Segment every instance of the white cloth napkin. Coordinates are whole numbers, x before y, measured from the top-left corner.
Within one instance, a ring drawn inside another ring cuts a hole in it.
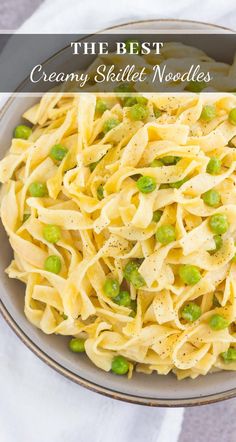
[[[47,366],[32,353],[14,334],[0,316],[0,442],[156,442],[176,442],[180,433],[183,409],[158,409],[129,404],[116,401],[91,392],[67,380]]]
[[[135,20],[153,19],[158,18],[187,19],[213,23],[235,29],[235,13],[236,7],[235,0],[206,0],[197,6],[196,0],[170,0],[166,1],[162,0],[91,0],[45,0],[34,15],[29,19],[25,23],[21,28],[21,32],[41,32],[66,33],[95,31],[104,28],[120,23],[129,22]]]

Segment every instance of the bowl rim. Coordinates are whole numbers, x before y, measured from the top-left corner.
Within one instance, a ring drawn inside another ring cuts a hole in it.
[[[214,29],[219,28],[217,29],[224,30],[230,32],[234,32],[234,30],[230,28],[220,25],[212,23],[194,20],[188,19],[184,19],[164,18],[157,19],[153,18],[155,19],[134,20],[127,22],[126,22],[119,24],[113,25],[98,32],[100,32],[107,31],[117,29],[115,28],[120,28],[127,27],[128,25],[149,23],[160,23],[164,22],[173,23],[182,23],[191,24],[206,25],[211,28]]]
[[[139,395],[134,395],[113,390],[86,379],[74,373],[69,369],[64,367],[56,361],[33,342],[24,332],[19,325],[10,314],[1,300],[0,303],[0,314],[16,335],[36,356],[61,375],[79,385],[89,390],[110,398],[133,404],[156,407],[176,408],[181,407],[188,407],[212,404],[218,402],[236,397],[236,388],[221,392],[205,396],[188,398],[188,399],[183,398],[177,399],[162,398],[162,399],[141,396]]]
[[[110,398],[137,405],[174,408],[175,407],[187,407],[205,405],[211,404],[236,397],[236,388],[204,396],[196,397],[174,399],[164,398],[151,398],[138,395],[134,395],[113,390],[85,379],[79,375],[74,373],[69,369],[64,367],[47,354],[26,335],[19,325],[11,315],[2,301],[0,299],[0,314],[9,326],[17,336],[33,353],[50,367],[66,378],[83,387],[89,390]],[[229,28],[217,25],[211,23],[192,20],[172,19],[167,18],[165,19],[154,19],[136,20],[114,25],[97,32],[102,32],[127,27],[134,24],[155,23],[165,22],[174,23],[181,23],[205,25],[214,29],[219,29],[232,32]],[[11,105],[15,97],[14,92],[7,100],[0,110],[0,121]],[[57,51],[52,57],[48,57],[44,62],[46,62],[60,51]],[[16,93],[20,88],[23,82],[16,88]],[[95,33],[89,34],[94,35]]]

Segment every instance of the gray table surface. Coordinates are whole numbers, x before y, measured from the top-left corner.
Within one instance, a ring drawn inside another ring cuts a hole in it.
[[[182,430],[178,442],[235,442],[236,438],[236,421],[235,417],[236,411],[236,398],[222,403],[198,407],[186,408]],[[0,29],[5,30],[12,30],[18,28],[34,11],[42,2],[44,0],[0,0]]]

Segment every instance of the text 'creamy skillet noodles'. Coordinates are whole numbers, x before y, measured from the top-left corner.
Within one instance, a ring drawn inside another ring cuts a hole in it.
[[[17,126],[10,149],[0,164],[1,196],[1,218],[14,253],[14,258],[7,270],[9,277],[18,279],[26,283],[25,302],[25,314],[30,322],[47,334],[53,333],[70,336],[69,349],[74,352],[85,352],[92,362],[101,369],[131,376],[134,369],[140,372],[166,374],[173,370],[179,380],[189,376],[193,378],[219,369],[236,370],[236,98],[233,94],[202,93],[150,94],[125,96],[86,94],[55,94],[46,95],[23,115],[30,124]]]

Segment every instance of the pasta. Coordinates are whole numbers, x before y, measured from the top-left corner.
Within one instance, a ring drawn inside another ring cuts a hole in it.
[[[133,370],[145,373],[169,374],[172,370],[180,380],[186,377],[194,378],[216,370],[236,370],[236,262],[234,258],[236,251],[236,127],[232,112],[236,107],[236,95],[228,93],[182,93],[176,94],[148,94],[123,97],[112,94],[47,94],[34,106],[25,112],[24,117],[33,127],[26,136],[13,138],[10,149],[0,163],[1,199],[1,218],[15,256],[6,271],[10,278],[16,278],[25,283],[25,314],[30,322],[47,334],[54,333],[82,339],[87,356],[100,369],[110,372],[115,357],[122,356],[128,365],[125,370],[130,378]]]
[[[84,70],[77,71],[78,76],[83,79],[77,81],[73,79],[64,82],[63,87],[59,86],[62,91],[78,91],[85,87],[86,92],[100,93],[107,92],[114,92],[114,81],[119,82],[122,88],[125,82],[135,83],[135,90],[141,93],[152,92],[163,92],[174,93],[186,90],[190,92],[199,92],[203,90],[206,92],[226,92],[235,91],[236,87],[235,81],[236,63],[236,57],[234,56],[232,64],[230,64],[213,59],[201,49],[178,42],[166,42],[161,50],[160,55],[156,55],[153,50],[148,55],[133,54],[131,58],[130,53],[119,55],[114,52],[102,55],[98,55],[90,65]],[[131,74],[133,71],[136,79]],[[144,71],[144,75],[140,74]]]

